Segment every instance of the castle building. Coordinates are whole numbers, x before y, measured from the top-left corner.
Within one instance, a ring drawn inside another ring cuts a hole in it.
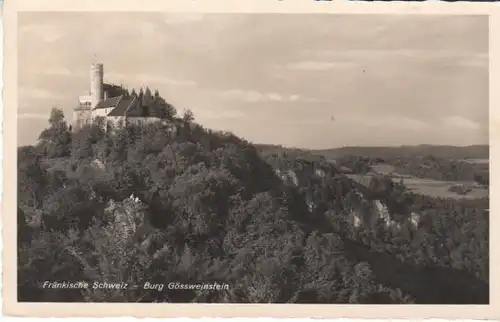
[[[142,97],[143,93],[139,96],[135,93],[131,95],[121,87],[104,83],[104,71],[103,64],[99,63],[93,63],[90,67],[90,88],[88,94],[80,96],[78,104],[74,109],[74,128],[79,129],[83,126],[91,124],[97,117],[101,117],[115,124],[121,121],[125,123],[130,122],[137,123],[158,121],[164,118],[161,110],[161,106],[157,104],[158,96],[152,97],[149,92],[149,97]]]

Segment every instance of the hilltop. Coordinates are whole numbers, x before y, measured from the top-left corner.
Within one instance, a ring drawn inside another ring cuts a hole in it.
[[[19,301],[100,301],[278,303],[488,303],[488,295],[488,199],[443,199],[417,195],[383,175],[376,175],[365,185],[349,178],[338,164],[313,151],[278,149],[255,146],[231,133],[210,130],[196,123],[191,112],[181,117],[173,114],[169,121],[140,125],[134,124],[115,126],[98,122],[71,133],[61,111],[53,110],[46,130],[42,131],[38,144],[18,148],[18,170]],[[50,290],[37,288],[37,280],[96,280],[140,285],[146,281],[154,283],[220,283],[229,285],[229,290],[167,290],[160,292],[138,288],[118,291],[86,290]]]

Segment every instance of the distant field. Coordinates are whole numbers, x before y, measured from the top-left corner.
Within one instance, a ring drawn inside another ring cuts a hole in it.
[[[475,159],[465,159],[461,160],[461,161],[473,164],[489,164],[489,159],[483,158],[479,158]]]
[[[416,178],[403,178],[403,184],[411,191],[417,194],[426,195],[439,198],[472,199],[488,197],[489,193],[488,189],[480,187],[474,187],[472,182],[453,182]],[[460,195],[454,192],[448,190],[450,187],[457,184],[462,184],[473,187],[472,188],[472,191],[465,195]],[[367,186],[369,185],[372,175],[349,174],[348,177],[355,181]],[[399,182],[400,178],[394,178],[394,182]]]
[[[377,164],[379,165],[374,165],[370,167],[374,170],[373,171],[381,174],[385,174],[394,173],[395,169],[395,167],[391,165],[387,164]]]

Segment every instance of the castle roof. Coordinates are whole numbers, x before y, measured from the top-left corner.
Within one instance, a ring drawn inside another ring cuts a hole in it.
[[[112,108],[117,106],[119,104],[123,97],[123,95],[120,95],[120,96],[109,98],[105,100],[99,102],[94,109]]]
[[[137,99],[134,95],[133,97],[129,97],[120,99],[118,103],[115,107],[108,115],[109,116],[128,116],[128,111],[131,107],[135,106],[137,102]]]
[[[157,107],[151,106],[142,106],[138,97],[134,95],[128,96],[121,95],[119,96],[110,98],[102,101],[97,104],[94,110],[101,109],[112,108],[111,112],[106,116],[117,117],[121,116],[134,117],[156,117],[161,118],[161,113]]]

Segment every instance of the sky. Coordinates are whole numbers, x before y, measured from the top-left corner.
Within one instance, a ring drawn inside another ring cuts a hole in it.
[[[382,146],[428,144],[468,145],[488,143],[488,19],[484,16],[284,14],[194,14],[83,12],[24,12],[19,14],[18,43],[18,132],[20,145],[33,144],[47,122],[51,107],[61,108],[71,123],[79,95],[87,94],[89,86],[89,67],[92,62],[104,63],[104,82],[126,85],[129,89],[148,86],[156,90],[181,113],[186,109],[193,110],[196,121],[209,128],[230,131],[254,143],[278,144],[303,148],[319,149],[343,146]]]

